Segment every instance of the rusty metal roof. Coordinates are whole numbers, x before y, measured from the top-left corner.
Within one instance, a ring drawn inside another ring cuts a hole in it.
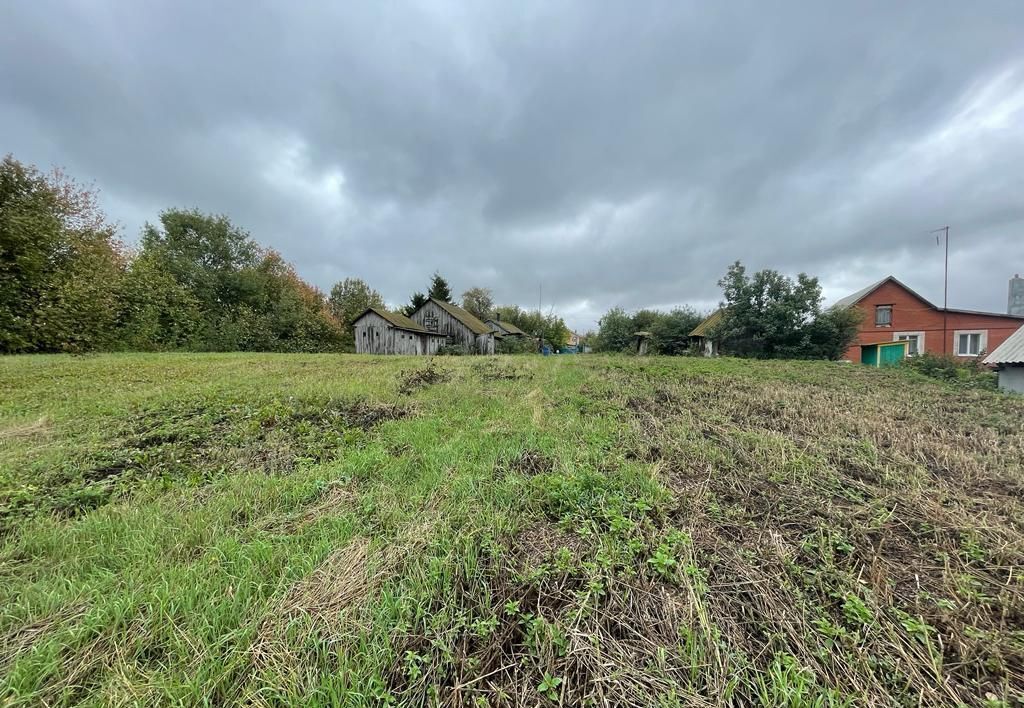
[[[989,355],[984,360],[984,364],[1024,364],[1024,326],[1022,326],[1001,344]]]

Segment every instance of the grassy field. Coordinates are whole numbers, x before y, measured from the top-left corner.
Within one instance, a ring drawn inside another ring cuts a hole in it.
[[[908,373],[825,363],[605,357],[378,358],[326,355],[122,355],[0,358],[0,704],[513,705],[1022,705],[1024,699],[1024,397],[955,389]]]

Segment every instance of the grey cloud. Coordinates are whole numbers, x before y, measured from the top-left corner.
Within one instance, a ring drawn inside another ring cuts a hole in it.
[[[457,288],[490,285],[500,301],[534,304],[542,281],[547,302],[569,313],[570,324],[586,329],[608,308],[716,302],[716,281],[730,262],[817,274],[834,297],[893,272],[930,296],[941,295],[941,259],[927,230],[949,223],[953,228],[952,303],[997,311],[1005,305],[1005,277],[1024,269],[1024,205],[1019,198],[1024,158],[1024,9],[1016,2],[987,3],[984,13],[960,3],[740,3],[332,4],[294,8],[278,3],[22,3],[8,7],[0,38],[0,134],[16,157],[43,165],[58,164],[103,189],[111,216],[123,220],[129,239],[164,206],[193,206],[228,214],[260,241],[280,250],[322,288],[347,275],[361,275],[397,305],[440,267]]]

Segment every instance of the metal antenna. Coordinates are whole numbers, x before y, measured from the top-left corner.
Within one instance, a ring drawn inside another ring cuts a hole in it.
[[[948,314],[947,310],[948,306],[948,269],[949,247],[949,225],[933,230],[928,233],[935,233],[944,232],[945,236],[944,283],[943,318],[943,355],[947,354],[948,348],[948,344],[947,339],[948,335],[947,318]]]

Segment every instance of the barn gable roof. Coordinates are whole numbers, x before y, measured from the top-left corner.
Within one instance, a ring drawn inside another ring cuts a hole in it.
[[[526,335],[526,332],[509,322],[495,319],[491,319],[487,322],[492,322],[507,333],[515,335]]]
[[[1024,364],[1024,327],[1023,325],[1003,342],[989,355],[984,360],[984,364]]]
[[[381,308],[370,307],[353,320],[351,324],[354,324],[368,313],[372,312],[381,317],[397,328],[424,334],[429,334],[428,330],[419,324],[402,314],[389,311]]]
[[[477,335],[485,335],[491,333],[491,328],[467,311],[457,305],[434,298],[429,298],[427,302],[433,302],[447,312],[453,317],[461,322]]]
[[[691,332],[689,336],[696,337],[707,337],[716,325],[722,320],[724,313],[724,308],[719,308],[704,320]]]

